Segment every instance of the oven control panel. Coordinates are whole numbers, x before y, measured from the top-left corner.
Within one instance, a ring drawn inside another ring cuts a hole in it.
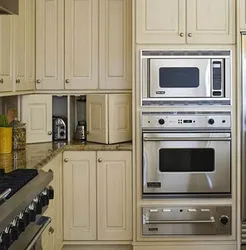
[[[213,128],[214,129],[231,129],[231,116],[230,112],[226,112],[222,113],[223,112],[213,113],[206,112],[188,113],[177,112],[171,113],[152,113],[148,112],[142,114],[142,128],[156,128],[179,129],[177,128],[183,129],[187,128],[188,129],[194,128],[201,129]]]

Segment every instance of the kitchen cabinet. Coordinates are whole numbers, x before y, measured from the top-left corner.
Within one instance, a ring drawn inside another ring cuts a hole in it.
[[[240,14],[239,22],[239,26],[240,30],[245,31],[246,29],[246,0],[239,0],[239,16]]]
[[[1,16],[0,17],[0,92],[11,91],[13,90],[13,37],[14,17],[12,16],[7,15],[3,15]]]
[[[145,0],[136,0],[136,37],[137,43],[145,43],[180,44],[231,44],[235,44],[235,1],[231,0],[222,0],[218,1],[208,0]]]
[[[120,90],[131,89],[131,1],[127,0],[71,0],[67,1],[61,0],[37,0],[37,34],[36,38],[37,54],[36,62],[37,66],[37,79],[36,88],[42,90],[48,89],[89,90],[95,90],[99,89],[110,90]]]
[[[131,94],[90,94],[86,96],[86,101],[87,131],[87,140],[89,141],[103,143],[108,144],[127,141],[132,141],[132,113],[131,111],[132,107],[132,103]]]
[[[130,151],[90,151],[78,152],[65,151],[63,155],[63,169],[64,173],[63,177],[64,191],[64,240],[132,240],[132,179],[131,175],[132,167]]]
[[[35,54],[34,44],[33,46],[35,32],[33,31],[32,26],[35,20],[34,15],[35,6],[32,0],[19,0],[19,15],[11,16],[0,16],[0,51],[0,91],[19,91],[34,90],[34,74],[32,73],[31,77],[27,76],[29,72],[33,72],[33,65],[32,65]]]
[[[202,244],[198,245],[190,244],[183,244],[175,245],[175,243],[171,245],[161,246],[135,246],[134,245],[133,250],[198,250],[196,249],[203,250],[208,250],[206,249],[213,250],[235,250],[237,249],[236,242],[233,246],[233,244],[213,244],[215,245],[209,244],[210,245]]]
[[[64,88],[64,0],[36,0],[36,89],[48,89],[55,90]]]
[[[44,142],[52,141],[52,95],[35,94],[37,95],[26,95],[22,96],[21,101],[21,119],[26,125],[26,139],[27,143]]]
[[[53,170],[53,181],[48,185],[54,189],[54,199],[49,201],[49,205],[47,210],[45,211],[44,216],[51,217],[52,221],[42,235],[42,246],[44,250],[61,249],[63,238],[63,227],[62,216],[63,218],[62,199],[63,195],[62,190],[62,154],[58,154],[54,159],[44,166],[43,170],[46,171]]]

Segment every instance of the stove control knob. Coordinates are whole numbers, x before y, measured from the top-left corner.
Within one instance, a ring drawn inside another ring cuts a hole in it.
[[[11,238],[9,233],[4,233],[6,232],[2,233],[1,237],[1,241],[2,245],[6,248],[4,249],[8,249],[10,247],[11,243]]]
[[[161,125],[164,125],[165,121],[164,119],[159,119],[158,123]]]
[[[229,223],[229,219],[228,216],[224,215],[222,215],[219,220],[220,220],[221,224],[226,225]]]
[[[64,130],[63,132],[62,130],[60,133],[60,136],[64,136],[65,134]]]
[[[10,229],[11,240],[12,242],[18,239],[20,233],[17,226],[11,226]]]
[[[213,120],[212,118],[208,120],[208,122],[211,126],[212,125],[215,123],[214,118]]]

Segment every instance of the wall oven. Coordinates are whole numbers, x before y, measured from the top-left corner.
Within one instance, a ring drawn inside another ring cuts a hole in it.
[[[230,119],[230,114],[214,113],[207,114],[200,112],[188,114],[180,112],[180,114],[167,114],[163,113],[159,114],[151,114],[149,113],[143,114],[142,122],[143,124],[142,142],[143,190],[143,196],[149,197],[160,196],[183,196],[230,197],[231,191],[231,142]]]
[[[168,98],[175,99],[185,98],[196,99],[220,99],[230,99],[231,95],[231,51],[149,51],[143,50],[141,51],[142,77],[142,97],[143,101],[154,99],[164,100]]]

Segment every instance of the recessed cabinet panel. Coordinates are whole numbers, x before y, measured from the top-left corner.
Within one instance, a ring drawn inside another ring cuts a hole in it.
[[[27,129],[27,143],[43,142],[52,141],[52,95],[27,95],[22,97],[21,108],[21,120],[26,123]]]
[[[104,94],[97,94],[93,95],[87,95],[86,104],[87,128],[88,132],[87,136],[87,140],[90,141],[102,143],[108,143],[108,115],[107,104],[108,96]]]
[[[137,43],[185,43],[185,26],[186,28],[185,19],[185,0],[136,0],[136,37]]]
[[[36,30],[39,32],[36,32],[36,89],[63,89],[64,83],[63,69],[64,69],[64,4],[63,0],[36,0]]]
[[[100,30],[99,28],[100,35],[99,42],[100,48],[100,85],[100,89],[131,89],[131,1],[127,0],[100,0]]]
[[[224,44],[235,43],[235,0],[187,0],[187,35],[188,33],[187,42],[190,43],[202,43],[206,44],[213,43]]]
[[[132,199],[131,190],[132,186],[131,175],[131,152],[102,152],[98,151],[97,156],[99,160],[97,167],[98,189],[98,207],[97,205],[98,213],[98,240],[132,240],[132,219],[131,215],[132,211]]]
[[[13,23],[14,21],[13,16],[9,16],[4,15],[0,16],[0,92],[5,91],[12,91],[13,89]]]
[[[27,81],[28,81],[27,74],[27,60],[28,56],[27,52],[28,32],[27,34],[28,24],[28,15],[27,11],[29,11],[27,7],[30,7],[26,4],[28,4],[27,0],[19,0],[19,15],[14,17],[15,19],[15,89],[18,90],[26,90],[27,86],[28,86]]]
[[[65,89],[98,89],[98,0],[70,0],[65,2],[65,80]]]
[[[109,143],[123,142],[132,140],[132,111],[131,113],[132,107],[132,99],[131,94],[111,94],[113,95],[109,95]]]
[[[84,151],[83,153],[75,152],[65,152],[63,156],[64,160],[64,204],[64,240],[96,240],[96,152],[88,152]]]

